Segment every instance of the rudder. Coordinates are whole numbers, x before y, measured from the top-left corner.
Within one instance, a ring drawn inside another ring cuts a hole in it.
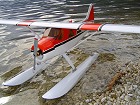
[[[88,22],[89,21],[93,22],[94,20],[94,8],[93,4],[90,4],[87,14],[87,15],[83,22]]]

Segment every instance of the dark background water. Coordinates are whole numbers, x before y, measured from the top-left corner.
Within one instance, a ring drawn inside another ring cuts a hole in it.
[[[109,19],[111,19],[111,21],[116,22],[116,19],[118,19],[118,21],[137,20],[139,20],[140,14],[140,4],[139,0],[1,0],[0,3],[0,18],[9,19],[36,19],[41,20],[58,21],[62,21],[71,18],[73,18],[77,20],[81,20],[85,17],[88,7],[90,3],[93,3],[95,7],[95,12],[96,20],[102,20],[106,21]]]
[[[22,19],[20,20],[31,19],[47,21],[67,21],[70,19],[75,19],[76,22],[81,21],[85,18],[89,4],[92,3],[94,4],[95,12],[95,22],[108,23],[134,24],[139,25],[140,25],[140,1],[138,0],[0,0],[0,19]],[[32,56],[30,52],[30,47],[33,43],[33,39],[32,35],[26,28],[20,27],[1,25],[0,26],[0,72],[1,74],[19,65],[26,65],[31,66],[29,62],[32,62]],[[40,35],[43,29],[35,29]],[[20,36],[20,38],[16,38]],[[0,82],[1,84],[1,79]]]

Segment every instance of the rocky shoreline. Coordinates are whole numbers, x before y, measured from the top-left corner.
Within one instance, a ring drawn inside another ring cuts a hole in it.
[[[93,97],[89,99],[86,99],[85,102],[90,105],[140,105],[140,62],[139,64],[137,63],[131,62],[126,66],[118,68],[121,70],[119,71],[125,72],[125,75],[120,78],[115,84],[112,89],[112,90],[103,91],[97,90],[95,90],[94,94],[93,92]],[[125,71],[124,69],[125,67]]]

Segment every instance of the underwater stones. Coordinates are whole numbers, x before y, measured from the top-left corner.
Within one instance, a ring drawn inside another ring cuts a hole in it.
[[[120,100],[121,98],[122,100],[125,98],[125,94],[123,94],[120,96]]]
[[[114,54],[108,53],[100,53],[100,54],[97,60],[102,63],[105,62],[110,61],[114,61],[116,57],[115,56]]]

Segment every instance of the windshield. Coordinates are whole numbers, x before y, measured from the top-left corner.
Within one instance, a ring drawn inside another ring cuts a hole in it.
[[[47,29],[46,29],[43,36],[44,36],[57,37],[59,35],[60,31],[60,29],[56,28],[49,28]]]
[[[47,28],[49,29],[46,29],[43,35],[43,37],[48,36],[51,30],[51,28]]]

